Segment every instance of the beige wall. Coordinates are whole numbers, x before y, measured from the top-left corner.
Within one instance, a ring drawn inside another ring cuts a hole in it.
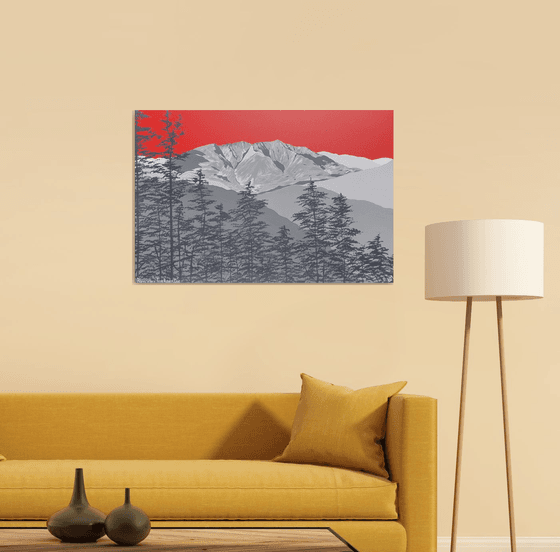
[[[433,222],[475,218],[519,218],[545,222],[545,299],[503,304],[517,530],[520,536],[557,536],[560,506],[558,325],[559,291],[560,114],[556,2],[430,2],[288,1],[278,2],[86,1],[3,1],[0,150],[0,391],[300,391],[300,372],[356,388],[405,379],[408,393],[431,395],[439,400],[439,536],[450,532],[465,305],[424,301],[424,226]],[[366,286],[133,285],[133,109],[395,109],[395,284]],[[474,303],[459,536],[504,536],[508,534],[495,305]]]

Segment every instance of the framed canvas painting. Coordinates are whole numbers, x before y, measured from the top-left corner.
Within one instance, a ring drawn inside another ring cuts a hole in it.
[[[361,284],[393,282],[393,111],[360,111],[213,111],[135,111],[135,279],[137,283],[267,283]]]

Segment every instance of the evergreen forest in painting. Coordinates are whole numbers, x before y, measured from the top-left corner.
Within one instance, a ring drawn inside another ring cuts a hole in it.
[[[393,283],[393,211],[392,206],[393,160],[389,157],[370,159],[345,152],[317,151],[303,145],[293,145],[280,139],[259,141],[234,140],[219,144],[206,141],[196,146],[196,131],[189,124],[189,111],[135,111],[135,277],[137,283]]]

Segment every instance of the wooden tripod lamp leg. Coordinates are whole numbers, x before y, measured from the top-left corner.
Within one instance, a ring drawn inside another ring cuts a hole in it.
[[[496,297],[498,330],[499,350],[502,396],[503,418],[504,432],[505,452],[509,514],[511,551],[516,552],[516,545],[514,516],[513,493],[511,466],[511,459],[509,435],[507,398],[506,385],[504,345],[503,334],[502,297]]]
[[[451,545],[451,552],[455,552],[456,548],[458,514],[459,492],[460,475],[461,469],[462,447],[463,434],[464,414],[466,399],[466,387],[469,345],[472,305],[472,297],[468,297],[467,301],[465,327],[462,372],[460,405],[456,464],[453,510]]]

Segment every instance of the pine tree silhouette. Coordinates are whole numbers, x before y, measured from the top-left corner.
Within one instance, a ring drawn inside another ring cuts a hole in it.
[[[212,193],[208,187],[208,183],[201,169],[197,169],[195,178],[189,182],[189,191],[192,198],[187,203],[196,214],[192,217],[192,224],[190,236],[191,247],[190,264],[190,280],[196,282],[207,282],[211,280],[212,264],[212,233],[209,219],[211,215],[211,206],[216,202],[211,199]]]
[[[238,230],[234,228],[226,232],[225,239],[225,269],[227,276],[225,281],[234,283],[242,281],[240,276],[241,268],[238,235]]]
[[[190,265],[191,257],[191,253],[188,246],[192,235],[192,230],[193,220],[187,217],[186,210],[182,201],[177,205],[175,218],[176,222],[175,226],[177,232],[176,249],[177,253],[176,257],[177,263],[177,274],[180,282],[191,282],[190,271],[185,269]]]
[[[158,178],[152,177],[147,182],[145,197],[145,204],[143,216],[143,229],[141,242],[142,256],[142,278],[151,281],[165,281],[168,263],[168,249],[166,245],[165,235],[168,228],[166,217],[164,185]]]
[[[325,282],[328,265],[328,240],[327,229],[328,211],[325,202],[326,192],[319,190],[311,179],[302,194],[298,197],[297,202],[303,208],[292,217],[306,233],[298,245],[298,251],[301,261],[303,282]]]
[[[143,237],[144,226],[146,222],[146,198],[150,182],[146,175],[147,161],[149,153],[147,143],[156,135],[151,131],[150,127],[142,126],[142,120],[149,117],[141,111],[135,111],[135,276],[137,280],[141,277],[144,261],[145,252],[144,248]]]
[[[239,195],[237,206],[232,213],[235,232],[237,259],[237,272],[236,281],[252,283],[262,281],[265,268],[263,264],[265,262],[264,251],[270,241],[270,237],[267,231],[267,224],[260,219],[267,201],[257,199],[252,183],[250,181]]]
[[[226,226],[227,222],[232,218],[229,213],[225,211],[222,203],[218,203],[212,212],[209,217],[209,222],[211,230],[212,256],[212,265],[216,281],[221,283],[225,281],[226,275],[227,258],[226,253],[226,249],[228,242],[229,232]]]
[[[328,209],[329,213],[328,224],[328,232],[330,268],[332,276],[332,281],[336,281],[345,283],[355,281],[355,275],[358,253],[358,242],[353,237],[360,234],[360,230],[353,227],[354,221],[350,215],[352,210],[348,203],[347,198],[342,194],[332,197],[332,204]]]
[[[157,171],[166,182],[167,186],[164,198],[167,210],[168,228],[162,236],[168,244],[168,252],[169,260],[167,270],[167,278],[171,281],[175,281],[176,274],[175,267],[175,261],[176,247],[174,230],[175,212],[183,194],[184,190],[175,186],[175,182],[178,169],[178,160],[185,157],[178,152],[178,139],[185,133],[182,129],[182,117],[180,113],[172,116],[170,111],[167,110],[162,120],[163,124],[163,130],[158,147],[162,150],[162,155],[166,160],[165,164],[157,165]]]
[[[279,230],[277,235],[273,239],[273,249],[276,262],[275,267],[276,281],[284,283],[292,283],[297,281],[297,265],[294,259],[295,249],[294,238],[290,235],[290,231],[284,224]]]
[[[388,249],[382,245],[379,233],[375,238],[371,240],[363,247],[361,257],[361,278],[363,282],[380,283],[392,283],[393,279],[393,256],[390,257],[387,255]]]

